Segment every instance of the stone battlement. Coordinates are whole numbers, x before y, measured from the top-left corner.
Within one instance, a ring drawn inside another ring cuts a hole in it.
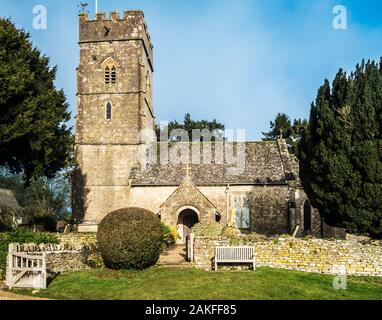
[[[130,10],[128,11],[124,11],[124,13],[122,17],[121,17],[119,12],[117,11],[112,11],[110,12],[108,17],[106,17],[106,13],[104,12],[98,12],[96,15],[95,19],[89,19],[89,15],[87,13],[83,13],[79,14],[80,20],[82,22],[102,21],[119,20],[129,20],[130,17],[135,16],[133,17],[140,16],[144,19],[144,15],[143,11],[137,10]]]
[[[97,13],[95,19],[92,19],[86,12],[79,15],[80,28],[79,43],[110,41],[135,40],[141,40],[144,42],[147,53],[152,61],[152,51],[153,47],[152,43],[145,20],[143,11],[135,10],[137,11],[125,11],[123,15],[121,15],[116,11],[112,11],[107,17],[106,13],[102,12]]]

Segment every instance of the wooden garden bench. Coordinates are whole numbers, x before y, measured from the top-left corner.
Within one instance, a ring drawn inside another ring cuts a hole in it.
[[[215,256],[215,271],[219,270],[218,269],[218,264],[248,264],[252,266],[255,271],[255,247],[248,247],[240,246],[238,247],[216,247]]]

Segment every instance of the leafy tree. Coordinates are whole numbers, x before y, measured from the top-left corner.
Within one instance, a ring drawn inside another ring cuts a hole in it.
[[[278,113],[274,121],[270,122],[270,132],[262,132],[263,136],[264,136],[263,141],[275,141],[281,137],[285,139],[288,145],[290,152],[297,155],[297,148],[303,132],[307,125],[307,120],[297,119],[291,120],[288,115],[284,114]]]
[[[369,62],[363,62],[348,76],[341,68],[336,76],[331,86],[327,79],[318,91],[316,102],[312,106],[308,128],[304,133],[299,146],[299,154],[301,177],[303,185],[314,206],[318,208],[328,224],[340,227],[344,227],[353,232],[370,235],[377,238],[382,238],[382,63]]]
[[[40,51],[32,46],[29,34],[22,30],[18,30],[10,20],[0,19],[0,153],[0,165],[6,167],[13,173],[22,173],[26,185],[30,183],[33,177],[45,176],[51,178],[68,163],[72,141],[71,130],[64,124],[71,118],[63,91],[55,88],[54,82],[56,75],[56,67],[49,68],[49,59],[45,56],[41,55]]]
[[[223,139],[224,132],[225,126],[224,124],[220,123],[215,119],[211,121],[205,120],[201,120],[197,121],[192,119],[190,114],[187,113],[182,124],[178,123],[176,120],[172,121],[168,124],[168,131],[170,135],[173,130],[182,129],[188,132],[188,136],[190,141],[194,141],[196,137],[193,137],[193,130],[201,130],[207,129],[212,133],[213,131],[217,132],[220,139]],[[160,129],[157,125],[156,129],[158,140],[160,136]],[[170,137],[170,141],[173,139],[177,137]]]

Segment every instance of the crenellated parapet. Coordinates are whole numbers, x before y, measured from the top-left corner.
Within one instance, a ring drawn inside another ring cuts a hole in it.
[[[108,17],[104,12],[97,13],[95,19],[91,19],[88,14],[84,13],[79,15],[80,28],[79,29],[79,44],[85,43],[110,42],[117,41],[142,41],[150,63],[153,64],[153,47],[144,16],[143,11],[125,11],[122,17],[117,11],[111,11]]]

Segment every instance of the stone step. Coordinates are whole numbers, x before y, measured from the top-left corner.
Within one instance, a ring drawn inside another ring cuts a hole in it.
[[[190,267],[190,263],[187,262],[185,256],[185,246],[183,245],[176,245],[168,250],[168,251],[162,253],[159,260],[157,264],[157,266],[161,267],[172,268],[186,268]]]
[[[156,267],[163,268],[177,268],[182,269],[191,268],[191,264],[187,263],[183,263],[181,264],[157,264]]]

